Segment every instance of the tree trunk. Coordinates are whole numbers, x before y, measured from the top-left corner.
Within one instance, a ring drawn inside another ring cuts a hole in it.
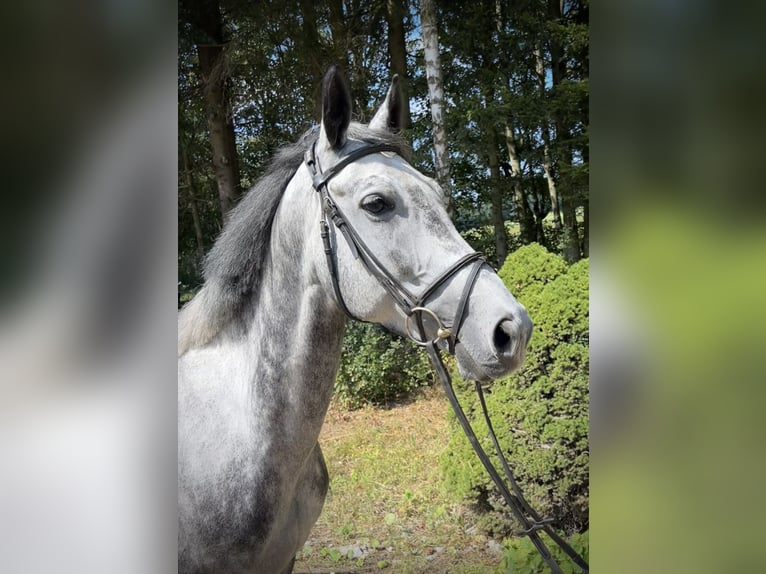
[[[550,134],[548,126],[544,125],[542,130],[543,136],[543,168],[548,190],[551,206],[553,225],[556,230],[560,230],[562,222],[560,207],[560,199],[553,174],[553,167],[550,150]]]
[[[583,234],[581,250],[584,258],[589,257],[589,200],[585,198],[583,209]]]
[[[196,188],[191,170],[189,166],[188,155],[185,145],[181,145],[181,149],[185,182],[187,190],[187,195],[191,212],[196,242],[197,258],[197,268],[199,270],[205,255],[204,244],[199,215],[196,202]]]
[[[589,194],[587,190],[587,183],[584,184],[585,189],[582,195],[583,207],[583,233],[581,247],[582,256],[586,258],[589,257]],[[583,161],[585,165],[589,165],[589,146],[585,145],[582,151]]]
[[[388,46],[390,61],[390,67],[392,75],[398,73],[403,94],[403,107],[404,123],[402,127],[405,129],[410,127],[410,112],[407,85],[407,74],[406,43],[404,25],[403,20],[405,12],[405,7],[402,0],[387,0],[386,15],[388,26]]]
[[[224,72],[224,54],[222,46],[198,46],[200,69],[207,107],[207,122],[213,157],[213,164],[218,190],[222,214],[224,221],[240,194],[240,181],[233,123],[230,113],[229,99],[226,87],[226,76]]]
[[[577,229],[576,212],[576,208],[574,200],[570,197],[565,197],[562,203],[563,224],[564,236],[564,243],[563,256],[569,263],[573,263],[577,261],[581,258],[580,249],[580,241]]]
[[[433,129],[434,162],[437,180],[444,190],[448,200],[450,214],[455,215],[451,197],[450,171],[445,122],[443,114],[444,98],[442,71],[440,58],[435,6],[433,0],[421,0],[420,6],[421,14],[421,30],[424,47],[425,62]]]
[[[351,78],[351,71],[349,69],[346,22],[344,13],[342,0],[331,0],[328,2],[329,10],[329,21],[333,44],[333,53],[335,61],[340,64],[347,78]]]
[[[506,123],[504,132],[511,173],[513,194],[517,220],[519,225],[519,239],[522,244],[529,244],[537,239],[535,219],[527,200],[522,180],[522,173],[520,159],[512,126]],[[503,8],[501,0],[495,0],[495,26],[498,40],[503,37],[505,26],[503,14]],[[504,82],[504,88],[509,89],[511,85],[511,79],[506,71],[501,71]],[[496,46],[495,51],[500,50]]]
[[[241,188],[234,130],[230,107],[224,45],[223,25],[220,7],[216,1],[197,1],[186,4],[192,11],[190,16],[197,33],[204,41],[196,41],[201,81],[206,104],[207,123],[213,158],[213,166],[217,184],[222,214],[225,221],[230,210],[235,204],[240,194]]]
[[[503,190],[499,164],[497,135],[494,126],[489,125],[487,129],[488,143],[488,163],[490,170],[491,217],[494,233],[498,269],[502,266],[507,256],[507,236],[505,228],[503,212]]]
[[[317,16],[315,2],[311,0],[299,0],[299,5],[302,17],[302,37],[300,38],[305,56],[309,63],[309,76],[310,104],[316,118],[321,117],[321,82],[323,75],[319,35],[317,28]]]
[[[407,88],[407,53],[406,40],[404,34],[404,5],[402,0],[386,0],[386,20],[388,24],[388,56],[391,60],[391,74],[399,74],[399,84],[402,88],[404,123],[401,128],[407,129],[410,125],[410,101]]]
[[[566,260],[571,263],[580,259],[579,238],[576,219],[576,204],[572,182],[566,180],[567,176],[563,175],[562,180],[561,198],[562,208],[564,249],[563,254]],[[572,152],[569,140],[569,131],[560,111],[555,108],[553,113],[559,161],[565,166],[572,167]],[[552,84],[554,91],[566,77],[566,65],[563,47],[553,34],[550,43]],[[550,21],[555,24],[559,24],[562,16],[560,0],[548,0],[548,16]],[[559,169],[560,175],[563,170]]]
[[[543,143],[543,169],[548,188],[551,205],[551,210],[553,218],[553,226],[556,231],[560,230],[561,226],[560,200],[553,174],[552,163],[550,149],[550,128],[548,120],[546,116],[541,127]],[[537,79],[541,97],[544,98],[546,93],[545,80],[545,66],[543,58],[542,50],[538,45],[534,52],[536,60],[536,69]]]
[[[548,247],[548,241],[544,232],[543,221],[548,212],[545,208],[545,203],[541,194],[535,190],[532,195],[534,205],[533,212],[533,216],[535,224],[535,241],[539,244]]]
[[[505,138],[511,169],[511,175],[513,179],[512,185],[514,194],[514,199],[520,231],[520,240],[522,244],[529,244],[537,239],[537,235],[535,231],[535,223],[534,218],[527,202],[522,183],[522,174],[520,161],[513,132],[510,126],[505,126]]]

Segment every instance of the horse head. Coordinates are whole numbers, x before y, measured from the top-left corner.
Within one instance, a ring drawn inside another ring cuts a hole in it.
[[[378,324],[424,344],[431,340],[455,353],[461,377],[484,382],[504,376],[522,364],[533,325],[524,307],[514,298],[491,267],[460,237],[447,212],[445,195],[438,183],[412,167],[399,147],[389,143],[402,126],[402,92],[395,76],[384,102],[367,126],[351,122],[351,95],[339,70],[332,66],[324,77],[322,95],[322,119],[318,134],[296,176],[310,179],[320,214],[317,219],[324,242],[317,241],[311,250],[315,277],[338,307],[354,318]]]

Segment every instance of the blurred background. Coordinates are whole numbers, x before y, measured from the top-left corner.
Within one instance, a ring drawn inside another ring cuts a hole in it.
[[[3,197],[0,219],[0,572],[157,572],[175,569],[175,413],[176,171],[176,8],[173,4],[87,0],[64,2],[45,1],[2,6],[4,75],[1,101]]]
[[[605,3],[593,12],[592,164],[593,213],[591,235],[592,420],[607,422],[602,430],[592,425],[592,564],[596,572],[712,572],[761,570],[766,560],[759,534],[764,498],[762,487],[764,426],[760,412],[764,401],[764,295],[766,288],[766,236],[761,151],[765,115],[760,96],[764,87],[763,36],[756,29],[764,14],[764,5],[754,2],[629,2]]]
[[[766,281],[762,162],[764,68],[760,27],[766,8],[759,3],[625,1],[618,3],[559,2],[563,14],[577,6],[590,14],[589,48],[580,79],[590,78],[586,100],[579,84],[563,91],[548,63],[551,43],[542,51],[544,71],[538,74],[533,21],[524,23],[529,44],[495,26],[521,7],[548,12],[548,3],[505,3],[474,21],[465,7],[437,1],[448,142],[461,142],[450,175],[458,227],[488,229],[482,239],[500,263],[503,247],[493,212],[515,223],[506,237],[542,227],[541,240],[570,259],[591,256],[590,480],[591,562],[595,572],[703,572],[760,571],[766,560],[760,533],[763,472],[764,297]],[[283,76],[276,64],[298,67],[291,54],[309,47],[278,43],[280,26],[295,27],[293,38],[315,41],[300,32],[301,15],[312,3],[223,3],[221,36],[198,27],[186,6],[80,0],[64,4],[44,1],[2,8],[6,60],[2,94],[3,174],[0,249],[0,571],[169,571],[175,566],[175,306],[199,285],[199,255],[216,235],[225,212],[209,146],[196,127],[207,123],[198,48],[227,44],[236,78],[257,73],[263,84],[225,82],[240,154],[240,191],[257,178],[269,153],[315,122],[316,78],[323,70],[305,67]],[[359,120],[369,118],[370,106],[382,96],[393,59],[385,37],[387,6],[370,3],[353,22],[377,44],[354,44],[354,29],[338,28],[344,48],[334,55],[332,36],[315,38],[317,59],[346,57]],[[428,141],[432,129],[427,88],[415,50],[406,59],[416,162],[422,169],[437,172]],[[543,212],[551,211],[540,117],[549,120],[551,168],[561,203],[561,236],[547,234]],[[481,89],[509,70],[543,78],[542,87],[530,80],[511,102]],[[518,151],[529,213],[517,202],[506,126]],[[402,16],[405,42],[416,42],[419,2]],[[318,3],[316,18],[331,26],[331,12]],[[191,198],[182,193],[193,189],[201,229],[196,230]],[[494,61],[471,60],[473,52],[489,53],[495,47]],[[503,187],[504,203],[491,202],[495,186]],[[490,156],[492,127],[496,135],[497,164]],[[553,38],[573,49],[563,32]],[[477,35],[457,33],[476,25]]]

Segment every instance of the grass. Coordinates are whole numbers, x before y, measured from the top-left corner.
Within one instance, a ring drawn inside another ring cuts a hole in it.
[[[440,486],[439,457],[447,445],[446,401],[439,390],[428,389],[413,400],[383,408],[369,407],[350,412],[334,407],[330,409],[320,439],[330,475],[330,490],[322,513],[296,562],[295,573],[365,572],[478,574],[495,571],[501,561],[502,555],[491,547],[495,545],[475,528],[478,518],[466,507],[456,503],[445,494]]]

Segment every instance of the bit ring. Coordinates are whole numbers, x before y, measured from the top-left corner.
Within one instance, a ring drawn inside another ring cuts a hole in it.
[[[450,329],[444,326],[439,317],[434,312],[427,308],[423,307],[415,307],[411,309],[411,314],[405,317],[405,330],[410,339],[416,344],[420,346],[427,346],[430,344],[436,344],[441,340],[448,339],[452,334]],[[410,319],[417,312],[428,314],[437,324],[436,338],[431,341],[424,341],[414,336],[410,327]]]

